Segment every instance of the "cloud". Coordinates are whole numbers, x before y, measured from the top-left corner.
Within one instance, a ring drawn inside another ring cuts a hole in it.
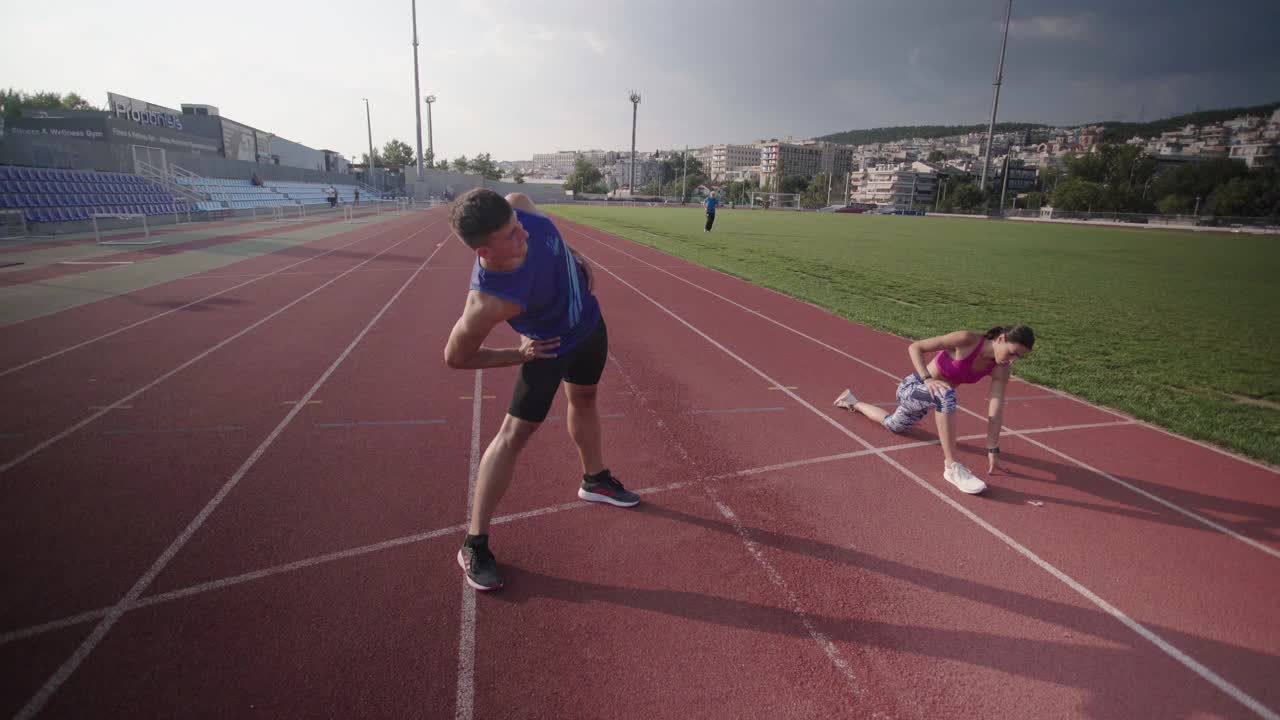
[[[608,50],[608,46],[600,36],[593,31],[588,30],[583,32],[583,36],[587,44],[595,53],[603,55]]]
[[[1025,19],[1015,19],[1010,22],[1009,32],[1013,37],[1022,39],[1079,40],[1090,40],[1095,36],[1096,22],[1091,14],[1082,14],[1073,17],[1065,16],[1041,16]]]

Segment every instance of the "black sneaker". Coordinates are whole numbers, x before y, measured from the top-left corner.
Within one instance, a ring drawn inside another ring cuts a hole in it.
[[[464,569],[466,581],[476,590],[486,591],[499,589],[504,585],[497,571],[496,560],[493,554],[488,547],[487,542],[469,544],[464,543],[457,556],[458,563]]]
[[[640,499],[638,495],[625,489],[621,483],[606,469],[595,476],[585,476],[578,493],[579,498],[587,501],[607,503],[619,507],[632,507],[639,503]]]

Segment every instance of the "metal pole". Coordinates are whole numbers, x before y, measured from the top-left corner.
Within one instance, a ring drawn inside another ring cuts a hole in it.
[[[417,158],[417,181],[423,181],[423,156],[421,136],[422,125],[421,120],[421,107],[415,103],[416,129],[415,135]],[[413,38],[414,74],[415,81],[414,98],[420,97],[418,55],[418,39],[416,19],[416,0],[412,0]]]
[[[1000,215],[1004,216],[1004,208],[1005,194],[1007,189],[1009,166],[1009,155],[1007,152],[1005,159],[1002,181],[1002,188],[1000,204]]]
[[[633,123],[631,155],[630,190],[633,199],[635,196],[636,149],[636,125],[638,109],[638,105],[641,100],[641,95],[633,90],[630,94],[630,100],[633,104]]]
[[[366,105],[366,110],[369,150],[368,161],[368,176],[369,184],[377,190],[378,186],[374,181],[374,170],[376,165],[374,157],[374,152],[371,134],[371,117],[369,107],[369,102],[367,98],[363,98]]]
[[[432,133],[432,104],[437,98],[433,95],[429,95],[424,98],[428,111],[428,148],[427,153],[434,165],[435,163]]]
[[[981,189],[986,193],[986,181],[988,172],[993,136],[998,104],[999,92],[1002,81],[1002,73],[1008,32],[1011,16],[1013,0],[1009,0],[1003,39],[996,79],[994,85],[994,94],[992,111],[987,138],[987,145],[984,157],[984,164],[980,184]]]
[[[682,185],[681,202],[682,206],[686,202],[687,196],[687,174],[688,146],[686,145],[683,158],[683,168]]]

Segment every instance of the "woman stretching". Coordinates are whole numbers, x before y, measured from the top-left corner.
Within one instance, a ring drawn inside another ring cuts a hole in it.
[[[897,390],[898,408],[891,414],[874,405],[859,401],[848,388],[835,401],[834,405],[865,415],[895,433],[902,433],[924,418],[930,408],[937,409],[936,420],[940,442],[944,453],[944,478],[964,493],[978,494],[986,490],[986,484],[955,459],[956,443],[954,414],[956,407],[955,387],[975,383],[990,374],[991,382],[987,437],[988,475],[996,471],[1005,392],[1013,362],[1031,352],[1036,337],[1029,326],[1018,324],[1005,327],[993,327],[984,334],[967,331],[959,331],[910,343],[908,350],[915,372],[903,379]],[[937,355],[928,363],[925,354],[937,351]]]

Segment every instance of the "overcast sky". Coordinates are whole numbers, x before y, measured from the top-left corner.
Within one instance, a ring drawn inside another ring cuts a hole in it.
[[[418,3],[421,95],[435,94],[433,138],[438,156],[490,152],[496,160],[517,160],[561,149],[630,148],[632,88],[642,93],[636,144],[646,150],[790,136],[801,138],[851,129],[904,124],[973,124],[987,121],[1006,4],[1003,0],[797,0],[789,3],[737,0],[619,2],[615,0],[458,0]],[[0,48],[0,84],[22,90],[75,91],[102,105],[109,90],[176,109],[183,102],[216,105],[226,117],[316,148],[334,149],[356,159],[367,146],[363,97],[371,101],[373,143],[380,146],[392,137],[414,144],[411,0],[272,0],[211,2],[66,0],[2,1],[5,33]],[[998,119],[1071,125],[1104,119],[1148,120],[1199,109],[1280,101],[1280,0],[1222,0],[1214,4],[1135,0],[1015,0]]]

